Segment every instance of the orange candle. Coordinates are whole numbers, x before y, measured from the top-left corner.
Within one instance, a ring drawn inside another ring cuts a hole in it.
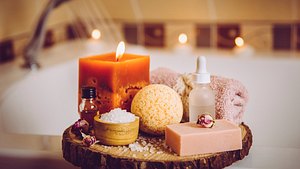
[[[150,58],[149,56],[145,56],[129,54],[118,54],[118,50],[117,53],[112,53],[81,58],[79,60],[79,95],[78,100],[80,100],[81,92],[81,87],[86,86],[92,86],[97,88],[97,94],[96,103],[99,109],[99,113],[104,113],[109,111],[114,108],[118,107],[130,111],[131,103],[133,98],[138,91],[145,86],[149,84],[149,72]]]

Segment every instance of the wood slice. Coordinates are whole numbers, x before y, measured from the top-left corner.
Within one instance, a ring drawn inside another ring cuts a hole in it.
[[[252,142],[252,134],[250,128],[244,123],[240,125],[242,132],[243,142],[242,140],[243,147],[241,150],[229,151],[210,154],[204,154],[189,156],[179,156],[175,154],[169,148],[164,145],[164,138],[140,135],[137,141],[144,147],[142,152],[133,151],[132,152],[128,146],[107,146],[99,144],[95,144],[90,147],[87,147],[82,144],[80,139],[76,138],[70,131],[71,127],[64,131],[62,143],[63,155],[64,159],[76,166],[80,167],[83,169],[118,169],[122,168],[129,169],[150,169],[154,168],[161,169],[177,169],[210,168],[223,168],[230,165],[236,161],[243,159],[244,157],[248,155]]]

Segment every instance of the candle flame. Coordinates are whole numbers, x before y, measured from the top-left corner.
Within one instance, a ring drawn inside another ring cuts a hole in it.
[[[122,40],[118,45],[116,53],[116,59],[117,61],[121,59],[121,58],[125,52],[125,44]]]

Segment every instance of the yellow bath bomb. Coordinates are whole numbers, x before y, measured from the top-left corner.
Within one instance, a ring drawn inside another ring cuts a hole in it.
[[[183,114],[183,107],[182,102],[179,95],[171,88],[165,85],[157,84],[154,84],[147,86],[142,89],[137,93],[133,99],[131,107],[131,112],[140,117],[140,129],[144,132],[155,135],[163,135],[166,125],[177,123],[181,121]]]

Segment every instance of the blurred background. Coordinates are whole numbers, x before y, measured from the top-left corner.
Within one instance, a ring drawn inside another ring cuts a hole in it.
[[[99,30],[101,38],[107,40],[116,41],[123,39],[128,43],[161,48],[171,48],[177,44],[179,35],[182,33],[187,36],[188,42],[192,47],[208,49],[232,49],[235,45],[234,41],[237,36],[243,38],[244,42],[260,52],[279,51],[285,51],[294,52],[300,50],[300,27],[299,23],[300,13],[299,11],[300,7],[298,0],[262,0],[244,1],[234,0],[224,1],[216,0],[212,1],[200,0],[189,0],[185,2],[178,0],[173,1],[169,0],[160,1],[158,0],[125,0],[121,1],[99,0],[89,0],[85,1],[75,0],[64,3],[51,12],[47,22],[46,37],[44,46],[48,47],[60,42],[71,40],[77,38],[89,38],[92,34],[93,30]],[[26,42],[31,35],[39,17],[48,1],[44,0],[41,1],[33,0],[24,1],[20,0],[14,0],[10,1],[1,1],[1,18],[0,22],[1,26],[0,34],[1,44],[1,61],[19,56]],[[5,56],[4,50],[6,44],[11,44],[11,50],[12,56]]]
[[[61,133],[77,119],[77,58],[84,56],[114,51],[119,41],[124,40],[130,53],[151,54],[151,69],[162,66],[171,68],[179,72],[192,72],[194,68],[193,56],[206,55],[211,66],[210,71],[214,74],[222,75],[240,80],[248,88],[250,95],[249,105],[245,114],[245,120],[254,133],[254,147],[249,158],[231,168],[299,168],[300,146],[299,124],[297,120],[299,116],[300,84],[300,0],[184,0],[37,0],[0,0],[0,138],[0,166],[6,168],[73,168],[73,166],[63,160],[61,149]],[[286,112],[291,121],[284,127],[278,126]],[[287,160],[280,164],[268,165],[272,161],[283,159]],[[173,56],[184,60],[179,61],[163,62],[168,57],[171,61]],[[272,125],[265,125],[265,120],[274,117]],[[38,119],[43,114],[54,121]],[[265,161],[259,159],[264,156]],[[34,54],[26,56],[30,52]]]

